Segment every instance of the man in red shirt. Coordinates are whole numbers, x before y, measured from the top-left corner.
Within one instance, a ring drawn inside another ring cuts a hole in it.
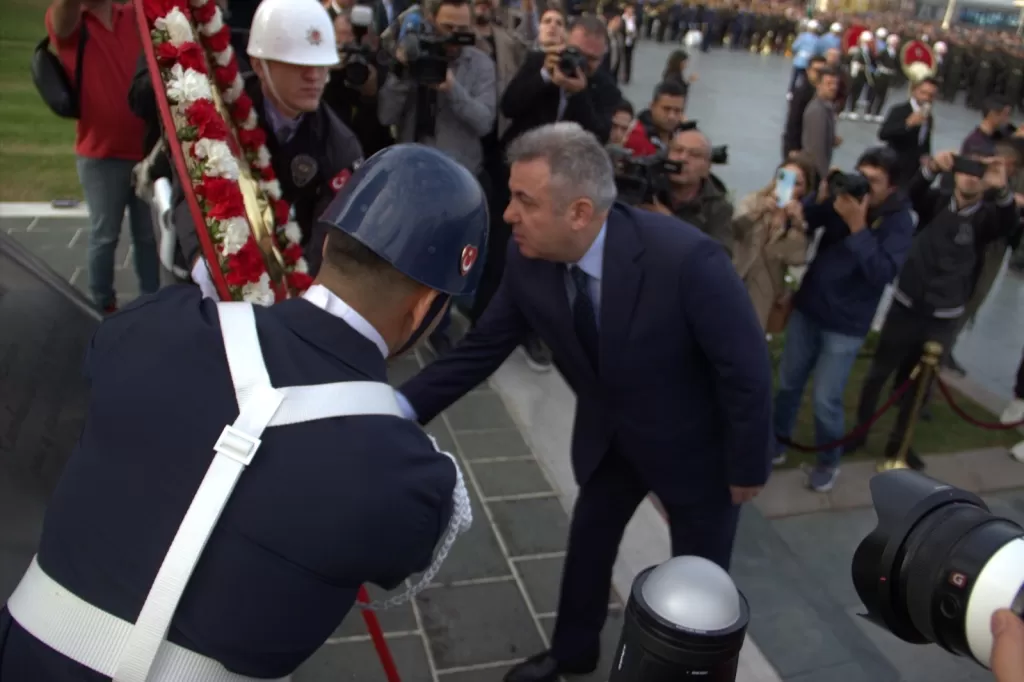
[[[114,3],[110,0],[54,0],[46,13],[45,22],[50,39],[70,78],[75,74],[78,44],[85,28],[86,42],[83,55],[82,83],[76,85],[80,91],[80,117],[77,123],[77,169],[89,211],[91,226],[88,244],[89,287],[95,304],[106,312],[115,311],[117,302],[114,287],[114,259],[124,214],[127,207],[134,248],[134,260],[141,293],[153,293],[159,288],[159,263],[149,206],[136,196],[131,183],[132,169],[144,156],[143,142],[144,124],[128,108],[128,92],[141,47],[133,4]]]
[[[648,156],[667,151],[673,136],[681,122],[685,121],[686,88],[682,84],[674,81],[665,81],[656,86],[649,109],[640,112],[626,136],[624,146],[636,156]]]

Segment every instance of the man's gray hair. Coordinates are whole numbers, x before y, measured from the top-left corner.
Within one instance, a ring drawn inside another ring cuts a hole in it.
[[[608,36],[608,30],[606,24],[603,23],[600,18],[594,15],[585,14],[573,18],[569,27],[570,32],[576,29],[582,30],[586,35],[595,36],[601,36],[607,40]]]
[[[523,134],[512,142],[507,153],[509,166],[515,163],[544,159],[550,168],[552,198],[556,206],[564,208],[578,198],[585,197],[590,199],[598,212],[608,211],[616,199],[617,193],[612,162],[607,152],[594,135],[573,122],[559,122],[538,127]]]

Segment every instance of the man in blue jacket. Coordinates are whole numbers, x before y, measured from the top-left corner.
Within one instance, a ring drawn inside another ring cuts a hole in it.
[[[832,197],[818,195],[819,203],[804,209],[808,230],[824,229],[815,255],[794,298],[794,309],[787,326],[785,347],[779,371],[774,420],[779,441],[775,463],[785,461],[785,441],[792,435],[806,383],[815,374],[814,409],[817,445],[823,445],[840,439],[845,432],[843,397],[850,371],[870,327],[886,285],[896,277],[910,248],[916,220],[909,200],[897,189],[899,159],[890,149],[880,147],[867,150],[858,160],[857,170],[871,188],[861,201],[845,192]],[[841,445],[818,453],[817,464],[809,474],[809,486],[818,493],[831,490],[838,474]]]
[[[596,667],[616,552],[627,524],[650,490],[656,493],[668,513],[673,555],[699,555],[728,568],[741,503],[754,498],[768,477],[771,445],[771,370],[763,335],[747,293],[720,244],[678,219],[618,205],[611,161],[598,140],[577,124],[564,122],[538,127],[517,139],[509,148],[511,201],[504,215],[514,234],[499,288],[480,320],[459,345],[400,388],[408,402],[406,413],[426,423],[493,373],[532,331],[552,350],[554,363],[578,397],[570,456],[580,491],[574,508],[552,648],[511,669],[505,682],[553,682],[563,674],[586,674]]]

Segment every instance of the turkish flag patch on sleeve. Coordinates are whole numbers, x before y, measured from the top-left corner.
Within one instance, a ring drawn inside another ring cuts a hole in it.
[[[351,171],[347,169],[344,169],[331,179],[330,184],[331,187],[334,192],[340,191],[348,182],[352,175]]]

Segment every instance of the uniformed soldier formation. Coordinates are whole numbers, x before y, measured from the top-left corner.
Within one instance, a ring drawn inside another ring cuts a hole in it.
[[[814,14],[815,29],[821,36],[834,31],[838,23],[844,60],[851,71],[852,89],[865,94],[869,109],[878,89],[902,85],[906,78],[899,62],[902,46],[917,39],[932,47],[936,61],[934,77],[939,81],[941,98],[952,103],[963,90],[965,106],[979,110],[986,98],[995,94],[1005,96],[1015,108],[1024,111],[1024,41],[1011,31],[999,31],[956,25],[945,31],[935,22],[909,20],[896,14],[876,13],[869,16],[835,12]],[[791,56],[795,38],[807,28],[808,19],[803,3],[736,3],[726,0],[703,2],[672,0],[641,5],[643,36],[659,41],[679,41],[693,31],[700,32],[700,48],[721,47],[764,55],[775,54]],[[867,44],[870,50],[865,68],[863,57],[857,56],[864,31],[874,37]],[[893,47],[897,57],[896,64],[889,63],[888,47]],[[859,98],[851,91],[851,100]]]

